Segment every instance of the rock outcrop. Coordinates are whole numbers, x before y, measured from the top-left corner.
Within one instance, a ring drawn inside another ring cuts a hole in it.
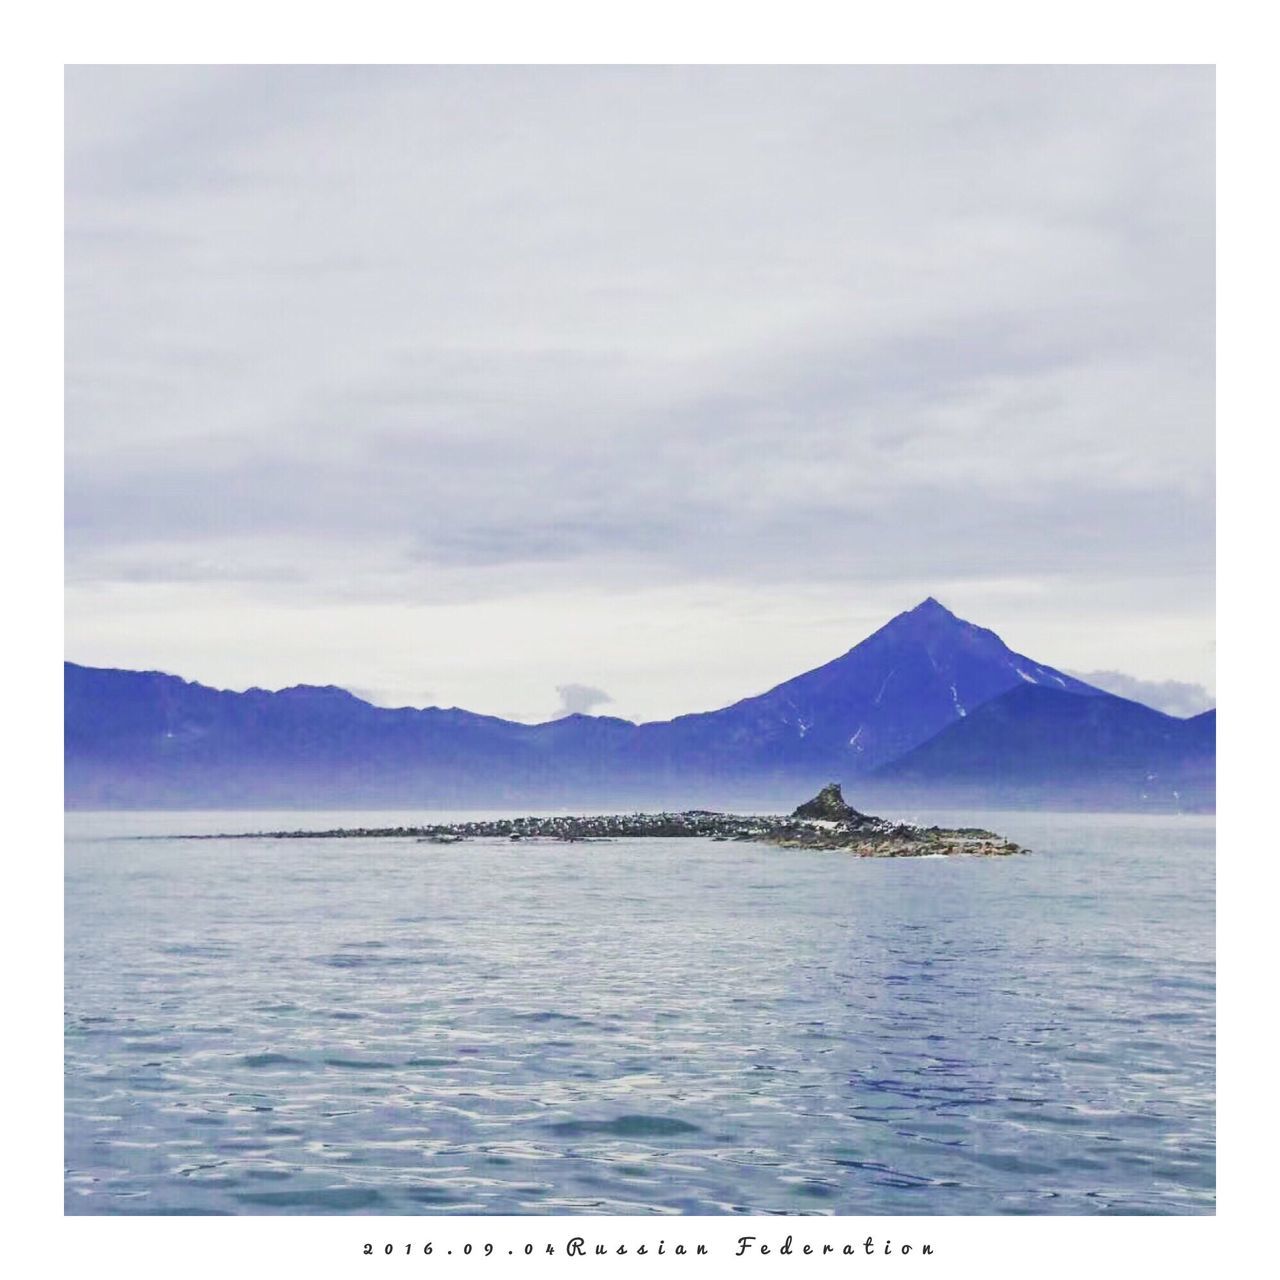
[[[816,796],[797,807],[790,816],[795,818],[837,822],[841,823],[861,821],[867,817],[854,809],[844,800],[840,783],[831,781]]]

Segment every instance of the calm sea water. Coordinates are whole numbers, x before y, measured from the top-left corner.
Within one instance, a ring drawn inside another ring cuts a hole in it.
[[[165,833],[424,820],[415,815],[69,814],[66,862],[66,1211],[73,1213],[833,1213],[1207,1213],[1215,1209],[1214,830],[1212,819],[1012,814],[935,815],[989,825],[1035,850],[1024,858],[881,860],[694,840],[542,845],[478,842],[449,847],[402,840],[193,842],[154,838]]]

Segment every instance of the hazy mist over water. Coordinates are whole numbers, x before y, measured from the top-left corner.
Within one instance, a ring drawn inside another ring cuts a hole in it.
[[[66,863],[66,1211],[84,1213],[1206,1213],[1215,1207],[1214,819],[1009,813],[928,815],[989,826],[1034,850],[1024,858],[875,860],[702,840],[520,845],[488,840],[444,847],[405,839],[320,841],[131,839],[177,834],[447,819],[417,814],[68,814]]]

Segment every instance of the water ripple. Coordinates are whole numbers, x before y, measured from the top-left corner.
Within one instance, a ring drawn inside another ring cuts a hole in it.
[[[65,1206],[69,1213],[411,1214],[434,1213],[1099,1214],[1212,1212],[1216,1201],[1213,826],[1204,820],[1001,814],[938,816],[1006,830],[1037,854],[998,866],[946,860],[883,863],[712,842],[628,842],[515,851],[505,842],[426,847],[395,841],[201,842],[100,840],[84,822],[67,844]]]

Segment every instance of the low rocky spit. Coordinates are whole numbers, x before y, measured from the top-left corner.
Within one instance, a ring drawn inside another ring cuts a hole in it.
[[[832,783],[790,815],[738,815],[705,810],[617,815],[523,817],[481,820],[437,825],[258,832],[251,835],[189,837],[206,838],[344,839],[349,838],[412,838],[424,843],[453,844],[472,839],[506,839],[514,842],[529,841],[583,842],[631,838],[708,838],[713,840],[765,843],[784,848],[827,850],[863,857],[1004,856],[1027,853],[1025,849],[995,833],[984,829],[924,827],[859,813],[844,801],[839,784]]]

